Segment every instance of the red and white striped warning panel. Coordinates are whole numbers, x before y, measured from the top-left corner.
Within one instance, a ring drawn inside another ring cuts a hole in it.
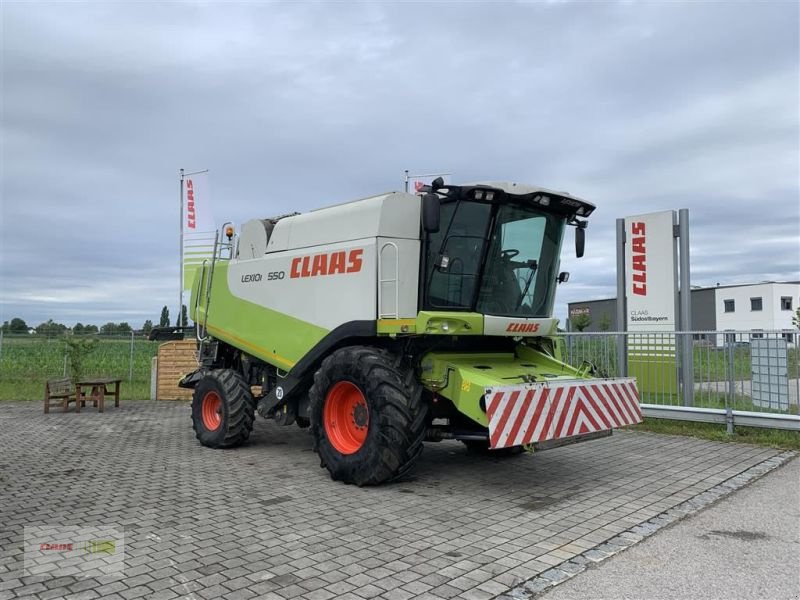
[[[487,416],[489,421],[490,442],[491,448],[504,448],[611,429],[641,422],[642,418],[637,387],[634,378],[556,381],[492,388],[486,395]]]

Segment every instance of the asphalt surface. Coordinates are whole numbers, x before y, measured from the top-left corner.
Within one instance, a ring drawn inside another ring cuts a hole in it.
[[[800,599],[800,459],[795,460],[697,514],[684,520],[544,593],[541,600],[694,599]]]

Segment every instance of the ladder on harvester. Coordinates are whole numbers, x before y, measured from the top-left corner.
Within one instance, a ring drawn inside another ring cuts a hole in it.
[[[216,233],[211,261],[204,259],[199,269],[200,275],[195,300],[194,313],[197,317],[196,337],[199,343],[198,352],[198,360],[205,355],[205,348],[209,341],[207,326],[211,300],[211,292],[216,264],[218,260],[229,260],[235,256],[236,237],[233,232],[232,223],[227,222]],[[198,312],[200,305],[204,301],[202,319]],[[227,252],[227,257],[223,256],[223,252]]]

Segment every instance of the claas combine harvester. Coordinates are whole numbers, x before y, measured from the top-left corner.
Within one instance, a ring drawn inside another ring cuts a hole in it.
[[[552,314],[556,287],[569,276],[559,272],[560,251],[567,226],[575,228],[576,254],[583,255],[586,221],[595,206],[566,193],[515,183],[447,185],[438,179],[418,194],[392,192],[304,213],[247,221],[236,236],[231,229],[220,232],[213,257],[199,269],[194,280],[190,310],[197,329],[199,368],[181,379],[180,386],[193,388],[192,419],[197,438],[205,447],[224,448],[240,445],[249,438],[256,412],[282,425],[310,426],[316,451],[333,479],[362,486],[398,479],[410,469],[423,450],[423,442],[456,438],[473,450],[510,454],[525,446],[540,449],[609,435],[614,428],[642,421],[634,379],[595,379],[588,363],[577,369],[566,363]]]

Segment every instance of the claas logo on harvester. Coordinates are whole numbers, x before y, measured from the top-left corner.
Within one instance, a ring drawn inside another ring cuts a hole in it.
[[[360,272],[362,265],[363,248],[348,251],[340,251],[292,258],[290,273],[290,278],[312,277],[322,275],[329,275]]]

